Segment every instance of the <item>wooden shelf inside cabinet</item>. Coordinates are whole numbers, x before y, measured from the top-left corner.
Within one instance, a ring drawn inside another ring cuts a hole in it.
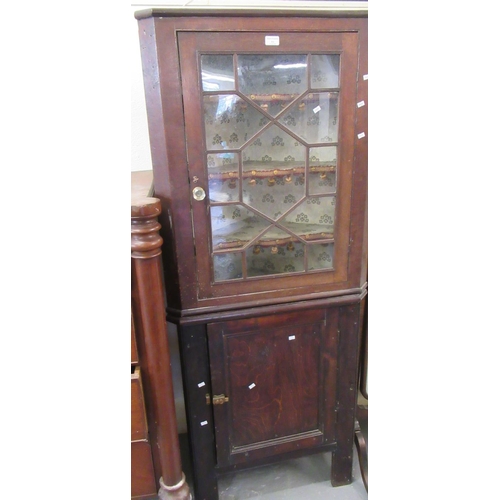
[[[266,94],[248,94],[250,95],[239,94],[248,98],[252,101],[256,101],[256,103],[263,102],[273,102],[290,103],[296,100],[301,103],[310,102],[314,102],[319,101],[318,92],[338,92],[339,88],[327,89],[317,88],[315,89],[311,89],[311,93],[301,97],[298,99],[299,95],[274,93]],[[208,100],[218,101],[220,95],[227,95],[220,92],[216,94],[210,93],[205,94]],[[242,102],[237,106],[247,106],[247,102]]]
[[[306,172],[306,168],[303,162],[297,162],[293,161],[285,162],[274,161],[266,162],[249,161],[244,163],[241,176],[244,179],[266,179],[280,177],[284,177],[286,182],[292,182],[292,176],[303,176]],[[217,167],[208,167],[208,181],[217,180],[229,180],[236,179],[240,177],[238,166],[237,164],[232,163]],[[316,162],[309,166],[309,172],[325,176],[326,174],[336,172],[336,165],[331,162]]]
[[[284,233],[288,235],[283,238],[283,230],[273,228],[261,234],[269,225],[265,222],[254,219],[248,219],[241,221],[232,223],[222,229],[213,231],[213,237],[214,251],[220,250],[237,249],[245,248],[250,243],[264,247],[283,246],[299,241],[308,242],[319,242],[323,241],[328,242],[333,239],[333,232],[328,230],[327,226],[319,224],[293,223],[287,223],[286,227],[294,234]]]

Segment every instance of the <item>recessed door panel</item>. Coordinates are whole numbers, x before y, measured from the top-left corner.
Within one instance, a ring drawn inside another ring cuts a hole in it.
[[[208,325],[213,407],[217,446],[217,463],[222,466],[245,462],[252,458],[260,459],[308,446],[318,446],[330,442],[332,438],[328,424],[325,431],[325,401],[335,397],[333,369],[336,337],[326,326],[324,310],[304,313],[212,324]]]

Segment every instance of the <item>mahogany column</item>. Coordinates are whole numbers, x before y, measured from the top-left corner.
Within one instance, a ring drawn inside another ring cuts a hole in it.
[[[160,225],[157,218],[161,211],[161,205],[158,199],[149,197],[132,200],[131,208],[132,288],[132,304],[139,354],[141,361],[143,381],[155,469],[160,477],[159,496],[161,500],[188,500],[192,498],[182,470],[177,426],[165,311],[161,261],[161,246],[163,241],[159,234]]]

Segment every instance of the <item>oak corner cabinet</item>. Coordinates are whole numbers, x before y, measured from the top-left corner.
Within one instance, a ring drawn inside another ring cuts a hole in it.
[[[317,452],[332,451],[331,481],[334,486],[350,483],[357,392],[360,304],[367,292],[366,252],[367,242],[367,10],[344,11],[334,8],[327,11],[290,10],[152,9],[137,12],[153,166],[155,195],[162,203],[161,224],[168,321],[176,324],[179,337],[195,499],[218,499],[217,479],[223,474]]]

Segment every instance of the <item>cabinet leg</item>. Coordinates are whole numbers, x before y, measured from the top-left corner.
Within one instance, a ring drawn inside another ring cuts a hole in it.
[[[352,440],[348,451],[347,447],[337,448],[332,454],[331,484],[335,487],[340,486],[347,485],[352,482],[352,467],[353,463],[352,450]]]
[[[183,387],[186,410],[191,466],[192,467],[194,500],[218,500],[218,491],[217,478],[215,472],[216,459],[215,454],[215,442],[212,407],[206,404],[206,393],[211,393],[210,375],[208,363],[208,349],[205,325],[196,325],[194,326],[178,326],[178,333],[184,386]]]
[[[357,395],[358,338],[359,304],[342,308],[339,314],[338,331],[339,329],[338,358],[339,362],[338,369],[338,391],[337,395],[338,409],[336,428],[336,434],[338,441],[337,449],[333,452],[332,461],[331,480],[332,486],[340,486],[350,484],[352,479],[354,432],[355,423],[354,419]]]

